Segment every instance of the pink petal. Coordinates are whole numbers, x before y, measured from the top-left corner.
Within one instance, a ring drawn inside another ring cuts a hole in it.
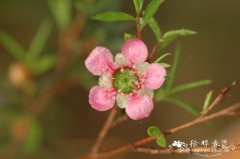
[[[113,69],[113,56],[111,52],[106,48],[102,47],[96,47],[96,48],[92,50],[92,51],[89,55],[85,61],[85,64],[87,68],[93,75],[100,76],[106,69],[111,70]]]
[[[160,87],[161,87],[165,80],[166,72],[165,68],[162,65],[155,63],[151,64],[150,64],[146,71],[144,85],[149,89],[150,89],[154,90],[159,88]]]
[[[153,103],[152,99],[149,96],[145,95],[143,96],[135,94],[132,96],[131,96],[125,108],[127,114],[130,118],[134,120],[138,120],[149,117],[149,116],[153,109]]]
[[[135,64],[139,63],[143,63],[147,58],[148,54],[148,51],[146,46],[144,42],[139,39],[129,39],[131,40],[127,40],[122,46],[121,51],[123,55],[125,55],[128,60]]]
[[[105,111],[110,109],[114,106],[115,102],[115,97],[111,90],[109,89],[105,89],[98,86],[95,86],[91,88],[89,95],[89,102],[92,107],[93,108],[99,111]]]

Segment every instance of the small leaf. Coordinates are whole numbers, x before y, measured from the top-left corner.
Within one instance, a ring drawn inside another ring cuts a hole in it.
[[[164,88],[162,87],[158,89],[157,89],[154,94],[154,101],[159,102],[165,98],[166,96],[166,92]]]
[[[162,133],[159,128],[155,126],[152,126],[148,128],[148,135],[154,137],[156,137],[156,142],[159,146],[164,147],[166,147],[166,141],[165,137]]]
[[[167,68],[171,67],[171,65],[166,63],[158,63],[161,65],[165,68]]]
[[[178,86],[170,90],[169,94],[175,94],[175,93],[191,89],[199,87],[206,85],[211,84],[212,81],[210,80],[200,80],[202,81],[198,81],[184,84]]]
[[[207,110],[207,108],[208,108],[211,101],[211,96],[212,98],[213,91],[212,90],[208,92],[205,99],[203,107],[203,111]]]
[[[13,37],[6,33],[2,31],[0,31],[0,42],[9,52],[13,57],[22,62],[24,62],[25,57],[26,53],[26,51],[24,49]]]
[[[142,29],[148,24],[150,20],[154,15],[157,11],[160,6],[164,1],[165,0],[152,0],[148,5],[146,8],[143,18],[143,22],[141,26],[141,30]]]
[[[90,16],[90,17],[96,14],[105,10],[107,9],[105,8],[112,9],[116,9],[120,7],[122,3],[122,1],[105,0],[96,1],[82,0],[76,0],[78,1],[74,1],[74,5],[73,6],[79,11],[85,15],[83,16]],[[94,6],[93,4],[94,2]]]
[[[32,63],[32,65],[30,66],[33,71],[34,74],[39,75],[48,71],[54,66],[55,62],[55,57],[52,55],[46,55],[44,56],[40,58],[39,58],[37,62]]]
[[[48,0],[48,5],[57,23],[58,28],[59,26],[60,31],[64,31],[70,24],[72,19],[72,1],[70,0]]]
[[[166,53],[160,56],[160,57],[156,59],[154,63],[159,63],[161,61],[166,57],[173,54],[169,53]]]
[[[24,150],[26,154],[32,154],[37,151],[40,145],[41,145],[42,139],[42,129],[40,125],[37,121],[32,121],[31,126],[31,130],[29,136],[27,138],[25,145]]]
[[[104,13],[100,13],[92,17],[92,19],[103,21],[128,21],[135,20],[135,18],[127,13],[121,12],[102,12]]]
[[[124,33],[123,37],[125,41],[133,38],[136,38],[136,36],[128,33]]]
[[[182,107],[183,108],[194,115],[194,116],[198,116],[200,111],[199,110],[197,107],[179,98],[173,96],[169,96],[165,98],[164,99],[164,100],[170,103],[175,104],[178,106]]]
[[[34,60],[34,58],[38,58],[38,57],[43,50],[45,43],[46,45],[47,39],[51,31],[52,24],[50,20],[49,19],[45,19],[42,23],[34,38],[33,39],[31,44],[27,55],[26,56],[27,59],[31,61],[32,60]]]
[[[166,88],[168,91],[171,87],[174,81],[176,76],[179,63],[180,56],[181,50],[180,51],[180,47],[179,44],[176,48],[172,67],[170,74],[169,72],[169,77],[167,81],[166,79]]]
[[[177,30],[173,30],[166,32],[163,36],[163,38],[161,42],[161,49],[165,48],[167,46],[177,38],[182,36],[195,35],[196,33],[196,32],[191,30],[185,29],[181,29]]]
[[[159,128],[155,126],[152,126],[148,128],[148,135],[154,137],[158,138],[159,137],[162,135],[160,129]]]
[[[149,25],[155,36],[158,42],[162,41],[161,40],[161,31],[160,27],[155,19],[152,17],[149,21],[148,25]]]
[[[161,147],[165,148],[167,145],[166,139],[164,135],[162,135],[156,139],[156,143]]]
[[[136,13],[140,13],[143,6],[144,0],[133,0]]]

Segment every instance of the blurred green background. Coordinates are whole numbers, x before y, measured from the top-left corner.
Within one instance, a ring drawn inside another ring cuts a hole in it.
[[[0,30],[11,35],[26,49],[30,46],[36,33],[44,19],[48,18],[50,33],[44,46],[41,50],[41,57],[50,55],[53,61],[44,63],[46,70],[33,75],[40,61],[31,61],[31,69],[22,66],[20,61],[10,54],[8,49],[0,44],[0,159],[69,159],[83,154],[89,150],[108,113],[95,111],[88,105],[88,90],[97,81],[85,69],[83,62],[90,51],[97,45],[102,45],[117,53],[123,41],[123,32],[135,33],[135,26],[131,23],[123,22],[105,23],[91,20],[90,16],[102,11],[114,11],[119,10],[134,14],[134,8],[131,1],[117,0],[60,0],[63,4],[56,7],[57,0],[41,0],[37,1],[29,0],[0,0]],[[166,0],[157,13],[156,17],[163,31],[181,28],[187,28],[199,32],[196,36],[181,38],[182,53],[179,71],[175,85],[203,79],[213,79],[213,84],[200,88],[187,91],[177,95],[201,108],[206,94],[209,90],[214,90],[214,95],[217,95],[218,91],[225,86],[240,78],[240,67],[239,63],[240,57],[239,49],[240,35],[240,0],[204,0],[200,1],[194,0]],[[169,129],[194,118],[191,114],[172,104],[162,102],[156,105],[151,117],[141,122],[131,121],[123,123],[111,131],[103,149],[126,144],[146,136],[146,131],[149,126],[156,125],[163,130]],[[239,135],[235,139],[234,134],[239,134],[239,130],[235,130],[240,124],[240,119],[228,117],[212,121],[208,124],[203,124],[180,132],[168,138],[169,144],[174,140],[181,140],[188,142],[193,139],[207,139],[212,140],[225,138],[236,143],[240,143]],[[111,158],[151,158],[180,159],[195,156],[187,155],[174,155],[152,156],[132,153]],[[222,106],[239,101],[240,94],[238,85],[230,94]],[[143,40],[148,44],[149,50],[155,43],[154,34],[147,28],[143,34]],[[160,53],[172,52],[175,45],[171,45]],[[62,14],[62,18],[56,18],[57,13]],[[167,62],[171,63],[172,59],[167,57]],[[239,153],[237,154],[231,158],[239,158]]]

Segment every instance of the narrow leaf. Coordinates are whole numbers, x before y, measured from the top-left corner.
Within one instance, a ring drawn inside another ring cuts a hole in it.
[[[197,107],[179,98],[173,96],[169,96],[165,98],[164,99],[164,100],[170,103],[174,104],[183,108],[194,115],[194,116],[198,116],[200,111],[199,110]]]
[[[55,62],[55,57],[52,55],[46,55],[44,56],[40,58],[39,58],[37,62],[32,63],[31,67],[33,71],[34,74],[39,75],[48,71],[54,66]]]
[[[126,33],[125,32],[123,36],[124,40],[128,40],[134,38],[136,38],[136,36],[132,34]]]
[[[104,13],[100,13],[92,17],[92,19],[103,21],[129,21],[134,20],[136,19],[132,16],[126,13],[122,12],[102,12]]]
[[[169,94],[173,94],[183,91],[199,87],[206,85],[211,84],[212,81],[210,80],[200,80],[202,81],[198,81],[184,84],[178,86],[170,90]]]
[[[171,65],[166,63],[158,63],[161,65],[166,68],[172,67],[171,66]]]
[[[156,143],[161,147],[165,148],[167,145],[166,139],[164,135],[162,135],[156,139]]]
[[[158,42],[162,41],[161,40],[161,31],[160,27],[155,19],[152,17],[149,21],[148,25],[149,25],[155,36]]]
[[[157,137],[156,138],[161,136],[161,132],[159,128],[155,126],[152,126],[148,128],[148,135],[153,137]]]
[[[142,29],[148,24],[150,20],[154,15],[157,11],[159,7],[164,1],[165,0],[152,0],[148,5],[146,8],[143,18],[143,22],[141,26],[141,30]]]
[[[98,13],[102,12],[107,9],[105,8],[111,9],[115,9],[119,8],[120,5],[121,7],[122,1],[105,0],[102,0],[94,1],[94,6],[92,2],[88,3],[90,2],[86,0],[76,0],[78,1],[74,1],[74,5],[73,6],[79,11],[84,14],[84,16],[90,17]]]
[[[195,35],[196,33],[196,32],[191,30],[185,29],[181,29],[177,30],[173,30],[166,32],[163,36],[163,38],[161,42],[161,49],[165,48],[167,46],[177,38],[183,36]]]
[[[164,59],[164,58],[173,54],[170,53],[166,53],[160,56],[160,57],[156,59],[154,63],[158,63]]]
[[[211,101],[211,96],[212,98],[213,91],[212,90],[208,92],[205,99],[203,107],[203,111],[205,111],[208,107]]]
[[[2,31],[0,31],[0,42],[9,52],[13,56],[18,60],[23,62],[25,57],[26,51],[24,49],[13,37],[6,33]]]
[[[162,87],[158,89],[155,91],[154,97],[154,101],[159,102],[165,98],[167,94],[166,93],[165,89]]]
[[[180,56],[181,50],[180,52],[180,47],[179,45],[176,47],[175,54],[172,67],[170,74],[169,72],[169,77],[167,81],[166,82],[166,89],[169,90],[171,88],[176,76],[179,63]]]
[[[70,24],[72,19],[72,1],[70,0],[48,0],[48,5],[57,23],[58,28],[59,26],[60,31],[64,31]]]
[[[143,6],[144,0],[133,0],[136,13],[140,13]]]
[[[41,145],[42,141],[42,129],[40,125],[40,124],[35,121],[34,121],[31,126],[31,130],[29,135],[26,140],[24,148],[25,153],[28,154],[33,154],[38,150],[40,145]]]
[[[51,31],[52,25],[51,21],[49,19],[45,19],[40,26],[34,38],[33,39],[31,44],[26,58],[29,60],[34,60],[34,58],[38,58],[38,57],[43,50],[44,47],[47,41],[47,39]]]

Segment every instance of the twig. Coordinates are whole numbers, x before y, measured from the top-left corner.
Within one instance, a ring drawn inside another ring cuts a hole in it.
[[[151,53],[149,54],[148,61],[151,62],[152,62],[155,55],[160,47],[160,43],[158,42],[157,42],[152,49]]]
[[[70,81],[66,79],[58,79],[53,83],[48,86],[47,87],[47,88],[36,97],[35,97],[33,101],[30,102],[30,106],[29,108],[31,113],[38,117],[42,115],[44,113],[48,106],[52,98],[70,89],[75,85]]]
[[[111,111],[106,121],[99,134],[91,150],[91,154],[97,154],[101,145],[107,134],[112,125],[112,123],[114,119],[117,112],[117,108],[115,105],[114,107]]]
[[[174,149],[152,148],[148,148],[142,147],[134,149],[133,152],[145,153],[154,155],[163,154],[175,154],[192,153],[205,153],[218,152],[222,152],[240,150],[240,144],[236,144],[238,145],[227,145],[225,149],[225,147],[216,147],[216,148],[212,146],[207,146],[209,147],[202,146],[191,148],[178,149]]]
[[[113,122],[111,126],[112,128],[121,123],[129,119],[127,115],[124,115],[118,118],[114,121]]]
[[[234,81],[231,86],[227,86],[221,90],[219,94],[215,99],[206,110],[202,112],[200,117],[203,117],[204,116],[216,106],[224,101],[226,94],[230,91],[231,91],[234,86],[236,86],[236,81]]]
[[[166,131],[165,135],[169,135],[175,133],[179,131],[197,124],[202,123],[209,120],[224,116],[229,116],[229,112],[233,112],[238,109],[240,109],[240,103],[238,103],[210,115],[199,118],[196,119],[192,121],[179,126],[175,128],[169,129],[171,130]],[[115,155],[129,152],[137,148],[138,147],[145,145],[151,142],[155,141],[155,137],[149,137],[142,139],[132,143],[112,150],[106,151],[93,155],[88,156],[88,158],[98,158],[109,157]],[[80,158],[82,158],[81,156]]]
[[[168,130],[167,133],[172,134],[176,132],[186,128],[194,125],[197,124],[210,120],[216,118],[223,116],[229,116],[229,112],[233,112],[238,109],[240,109],[240,103],[238,103],[236,104],[231,106],[217,112],[210,115],[204,117],[198,118],[188,123],[184,124],[172,129]]]
[[[140,13],[138,12],[136,12],[136,24],[137,32],[137,36],[140,40],[142,38],[141,34],[142,30],[141,32],[140,19]]]
[[[85,24],[85,22],[80,14],[76,14],[75,18],[71,25],[61,34],[59,36],[58,48],[56,66],[57,64],[57,70],[61,72],[62,72],[66,69],[68,65],[71,60],[71,55],[73,47],[76,42],[79,38],[80,35],[84,28]]]

